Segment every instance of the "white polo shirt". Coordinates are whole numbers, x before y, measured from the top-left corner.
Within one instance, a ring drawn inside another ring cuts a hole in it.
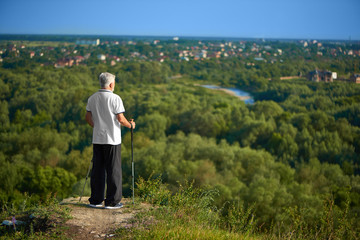
[[[91,112],[93,121],[94,123],[92,144],[105,144],[116,145],[121,144],[121,125],[117,119],[116,115],[125,112],[122,100],[118,95],[109,90],[101,89],[89,97],[87,105],[86,110]]]

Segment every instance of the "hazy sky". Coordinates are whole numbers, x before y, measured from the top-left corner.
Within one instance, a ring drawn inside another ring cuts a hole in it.
[[[175,0],[67,0],[0,0],[0,33],[21,34],[84,34],[173,36],[241,37],[272,38],[334,39],[347,39],[360,40],[360,0]]]

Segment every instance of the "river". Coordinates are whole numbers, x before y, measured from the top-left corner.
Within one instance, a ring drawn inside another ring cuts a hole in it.
[[[201,86],[209,89],[220,90],[225,92],[229,94],[237,97],[243,101],[247,104],[253,104],[254,102],[254,100],[250,93],[244,91],[236,88],[229,88],[221,87],[213,85],[201,85]]]

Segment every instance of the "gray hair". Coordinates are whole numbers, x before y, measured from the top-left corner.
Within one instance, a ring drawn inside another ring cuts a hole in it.
[[[110,84],[111,83],[115,81],[115,75],[112,74],[107,72],[103,72],[105,73],[101,73],[99,76],[100,87],[103,88],[105,88],[109,86]]]

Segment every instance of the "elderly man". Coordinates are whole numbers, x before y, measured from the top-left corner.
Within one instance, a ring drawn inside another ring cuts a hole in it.
[[[122,180],[121,157],[121,125],[130,128],[135,128],[135,123],[132,119],[130,122],[124,116],[125,109],[122,100],[118,95],[113,93],[115,86],[115,75],[106,72],[99,75],[99,80],[101,89],[89,97],[86,109],[86,121],[93,129],[93,135],[92,139],[93,147],[93,163],[90,184],[91,182],[91,196],[89,199],[89,207],[103,207],[102,202],[104,201],[105,181],[106,180],[107,187],[105,203],[105,208],[110,209],[117,209],[123,206],[120,202],[122,198]]]

